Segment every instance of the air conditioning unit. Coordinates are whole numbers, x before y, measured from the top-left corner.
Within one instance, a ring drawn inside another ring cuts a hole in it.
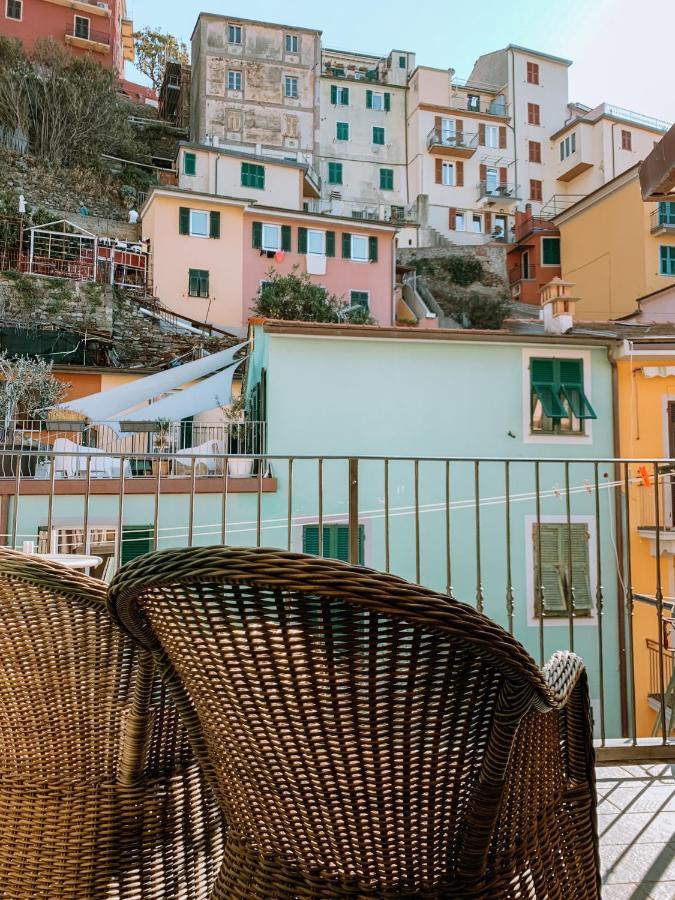
[[[100,2],[100,0],[96,3],[97,7],[102,9],[109,10],[110,8],[109,4],[105,2]]]
[[[363,73],[359,72],[355,72],[353,76],[355,80],[363,80],[365,79],[365,75]]]

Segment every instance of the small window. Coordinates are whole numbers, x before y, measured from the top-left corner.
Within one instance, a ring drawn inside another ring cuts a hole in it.
[[[670,201],[670,202],[663,201],[658,203],[658,224],[662,226],[675,226],[675,202]]]
[[[331,85],[331,103],[334,105],[340,105],[345,106],[349,105],[349,88],[335,85]]]
[[[192,176],[196,176],[196,154],[187,152],[185,152],[183,158],[183,172],[185,175]]]
[[[350,305],[358,307],[362,309],[367,313],[369,309],[369,292],[365,291],[352,290],[350,293]]]
[[[660,245],[660,274],[663,275],[671,276],[675,275],[675,245]]]
[[[315,255],[325,255],[325,232],[321,230],[308,229],[307,234],[307,253]]]
[[[584,434],[584,420],[598,418],[584,392],[583,361],[579,359],[555,358],[532,358],[530,362],[530,407],[531,429],[533,434]]]
[[[242,75],[240,71],[229,70],[228,73],[228,90],[241,91],[242,87]]]
[[[448,186],[455,186],[455,168],[454,163],[443,161],[441,169],[441,184]]]
[[[499,127],[492,125],[487,125],[485,129],[485,143],[487,148],[499,148]]]
[[[209,294],[209,271],[205,270],[189,269],[189,287],[188,292],[189,296],[194,297],[208,298]]]
[[[372,131],[372,143],[375,145],[385,145],[385,129],[382,127],[373,126]]]
[[[76,15],[74,18],[74,35],[79,38],[87,40],[90,38],[90,20],[86,17]]]
[[[477,233],[483,233],[483,220],[481,214],[472,214],[472,232]]]
[[[542,265],[547,266],[560,266],[561,259],[560,248],[560,238],[556,237],[542,237]]]
[[[534,141],[528,141],[529,155],[529,161],[535,163],[541,163],[541,143]]]
[[[528,103],[528,124],[538,126],[540,125],[540,106],[535,103]]]
[[[345,524],[323,525],[322,548],[319,547],[319,525],[303,525],[303,553],[314,555],[319,555],[321,549],[323,557],[335,559],[348,563],[349,555],[349,527]],[[365,529],[363,525],[358,526],[358,563],[363,566],[364,560]]]
[[[542,202],[543,190],[542,181],[535,179],[530,179],[530,200]]]
[[[190,210],[190,235],[207,238],[209,235],[209,212],[198,210]]]
[[[530,265],[529,251],[524,251],[521,256],[521,278],[524,280],[528,280],[533,277],[534,272]]]
[[[627,130],[621,130],[621,148],[625,150],[632,151],[632,133]]]
[[[343,175],[342,168],[342,163],[338,162],[328,162],[328,180],[329,184],[342,184],[342,179]]]
[[[369,257],[368,252],[368,240],[365,236],[357,235],[351,235],[351,259],[359,261],[368,261]]]
[[[242,45],[242,30],[241,26],[237,25],[228,25],[228,43],[233,44]]]
[[[535,598],[535,615],[547,617],[568,617],[571,612],[576,616],[589,616],[592,612],[592,596],[590,582],[589,549],[590,534],[586,523],[570,522],[557,523],[541,522],[533,524],[532,528]],[[543,611],[541,602],[543,594]]]
[[[287,34],[285,36],[285,51],[288,53],[297,54],[298,52],[299,40],[297,35]]]
[[[536,63],[528,61],[526,65],[527,69],[527,74],[526,78],[528,83],[538,85],[539,83],[539,65]]]
[[[374,110],[384,110],[384,94],[381,92],[368,92],[371,100],[370,108]]]
[[[294,76],[284,76],[284,96],[287,98],[297,99],[299,95],[298,78]]]
[[[265,189],[265,171],[264,166],[250,163],[241,163],[241,186],[245,187],[249,187],[257,189]]]
[[[262,228],[262,250],[274,252],[282,249],[281,230],[281,226],[277,225],[263,223]]]
[[[349,123],[343,122],[336,122],[336,139],[342,141],[349,141]]]
[[[485,183],[486,194],[491,195],[496,195],[499,191],[499,171],[497,167],[486,167],[485,171],[486,175],[486,185]]]
[[[480,112],[480,95],[468,94],[467,97],[467,108],[469,111]]]
[[[6,5],[6,18],[22,21],[22,4],[23,0],[7,0]]]
[[[464,212],[456,212],[455,217],[455,229],[453,230],[460,231],[465,231],[465,216]]]
[[[399,68],[405,69],[407,65],[407,61],[405,56],[399,56]]]
[[[394,190],[394,173],[393,169],[381,168],[379,171],[380,190]]]

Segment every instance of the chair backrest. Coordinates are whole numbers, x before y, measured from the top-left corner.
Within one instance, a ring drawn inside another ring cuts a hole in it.
[[[416,890],[453,876],[478,807],[485,808],[481,777],[488,763],[505,770],[513,732],[533,702],[545,709],[550,700],[542,675],[518,641],[473,608],[399,579],[330,560],[269,550],[213,547],[163,551],[135,561],[117,573],[109,593],[111,610],[135,639],[151,649],[193,737],[207,749],[229,834],[268,857],[280,859],[298,871],[336,878],[351,877],[375,890]]]
[[[76,571],[31,556],[0,548],[0,776],[48,780],[129,778],[164,770],[169,759],[191,758],[187,736],[171,704],[163,703],[159,683],[153,684],[152,666],[138,666],[143,652],[112,622],[106,608],[106,584]],[[134,690],[138,691],[139,670],[146,669],[146,693],[163,708],[152,723],[149,716],[143,746],[131,745],[132,760],[125,747],[125,731],[131,711],[135,711],[137,737],[144,729],[142,710],[134,709]]]

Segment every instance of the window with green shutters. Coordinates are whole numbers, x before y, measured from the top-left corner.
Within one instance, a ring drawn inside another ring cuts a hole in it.
[[[121,538],[121,565],[124,565],[136,558],[146,554],[152,552],[154,543],[154,529],[152,525],[144,525],[142,526],[123,526]]]
[[[211,211],[210,214],[209,230],[209,234],[210,238],[219,239],[220,237],[220,211]]]
[[[337,559],[345,562],[349,562],[349,529],[347,524],[331,524],[323,526],[323,536],[322,557]],[[319,525],[304,525],[303,530],[303,553],[319,556]],[[364,565],[365,530],[363,525],[359,525],[358,534],[358,565]]]
[[[196,154],[192,153],[186,152],[183,157],[183,171],[185,175],[193,176],[196,175]]]
[[[342,141],[349,141],[349,123],[343,122],[336,122],[336,139]]]
[[[180,207],[179,210],[179,234],[184,235],[189,235],[190,231],[190,208]]]
[[[379,170],[380,189],[385,190],[393,190],[394,186],[394,173],[392,169],[383,168]]]
[[[530,409],[532,433],[569,434],[584,434],[584,420],[598,418],[584,392],[583,375],[583,359],[551,358],[531,358],[530,363]]]
[[[660,274],[670,276],[675,275],[675,245],[660,245]]]
[[[542,237],[541,241],[542,243],[542,264],[546,266],[559,266],[561,261],[560,246],[560,237]]]
[[[390,111],[391,105],[391,96],[389,92],[379,92],[368,89],[366,92],[366,108],[376,110]]]
[[[338,162],[328,162],[328,182],[331,184],[342,184],[343,170],[342,163]]]
[[[540,616],[542,611],[541,599],[543,594],[543,617],[568,617],[572,610],[575,616],[591,616],[593,606],[590,579],[589,548],[589,532],[587,523],[542,523],[533,523],[533,577],[535,608],[535,615]]]
[[[369,292],[365,291],[352,290],[350,293],[350,305],[359,307],[366,311],[369,311]]]
[[[349,106],[349,88],[347,87],[335,85],[331,85],[331,103],[335,105]]]
[[[207,298],[209,295],[209,270],[189,269],[189,287],[188,294],[192,297],[200,297]]]
[[[376,236],[369,236],[368,241],[368,258],[370,262],[378,262],[378,240]]]
[[[335,257],[335,232],[331,231],[327,231],[326,234],[325,247],[326,245],[325,255],[328,257]]]
[[[662,226],[675,226],[675,202],[669,201],[664,201],[658,203],[658,224]]]
[[[262,222],[252,222],[252,245],[254,249],[262,249]]]
[[[257,189],[265,189],[265,171],[264,166],[251,163],[242,162],[241,167],[241,186],[245,187],[249,187]]]
[[[372,131],[372,143],[375,145],[384,145],[385,141],[385,128],[377,126],[373,126]]]
[[[406,68],[407,64],[407,61],[405,56],[399,56],[399,68]]]

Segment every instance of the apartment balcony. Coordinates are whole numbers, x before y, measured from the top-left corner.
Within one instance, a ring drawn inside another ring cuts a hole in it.
[[[121,30],[123,53],[123,57],[125,61],[134,62],[135,52],[133,35],[134,29],[132,20],[127,18],[122,19]]]
[[[559,136],[554,143],[557,160],[556,167],[556,180],[566,183],[570,182],[586,171],[593,167],[595,162],[592,141],[592,136],[587,129],[578,126],[565,136]]]
[[[111,44],[110,34],[106,32],[89,29],[76,28],[75,26],[67,26],[65,36],[66,43],[81,49],[86,49],[96,53],[104,54],[109,52]]]
[[[481,98],[476,94],[466,93],[461,93],[453,90],[450,95],[449,100],[449,106],[453,109],[463,110],[484,116],[493,117],[501,119],[510,118],[509,105],[505,96],[501,95],[488,99]]]
[[[446,156],[469,158],[476,152],[478,145],[478,134],[469,132],[445,133],[441,127],[433,127],[427,136],[427,147],[430,152]]]
[[[659,554],[667,553],[675,555],[675,471],[669,463],[656,465],[651,464],[634,473],[635,489],[638,493],[638,530],[641,536],[653,542],[653,550],[658,545]]]
[[[650,232],[652,235],[675,234],[675,203],[666,202],[657,204],[656,208],[650,212]]]
[[[512,285],[522,282],[535,282],[540,273],[538,271],[539,267],[534,264],[531,264],[524,266],[521,261],[518,265],[513,266],[508,270],[509,284]]]
[[[478,185],[479,191],[478,199],[488,206],[497,204],[504,205],[518,202],[521,198],[518,196],[519,190],[519,186],[509,182],[497,184],[489,180],[481,180]]]
[[[329,199],[321,199],[305,200],[303,206],[305,211],[319,215],[328,215],[344,217],[368,221],[378,221],[402,225],[413,224],[417,223],[417,208],[415,204],[399,205],[395,204],[369,203],[344,200],[334,194]]]
[[[558,233],[557,227],[552,224],[549,216],[543,215],[531,215],[517,223],[514,229],[514,237],[516,242],[520,241],[532,234],[542,232]]]

